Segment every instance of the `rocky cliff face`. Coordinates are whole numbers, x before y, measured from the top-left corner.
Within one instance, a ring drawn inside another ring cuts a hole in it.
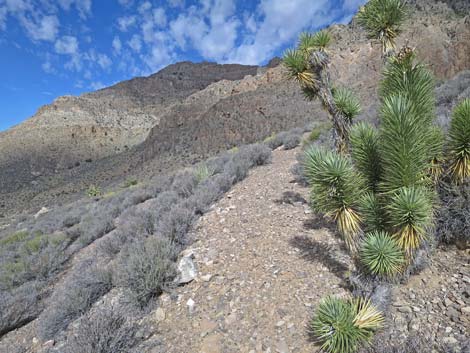
[[[102,90],[77,97],[61,97],[51,104],[40,109],[34,117],[22,124],[0,135],[0,198],[11,198],[15,190],[28,190],[32,195],[69,182],[77,183],[86,174],[88,179],[112,178],[143,163],[149,165],[150,161],[159,166],[156,170],[190,162],[239,144],[259,141],[272,133],[326,118],[320,104],[305,101],[296,83],[287,81],[278,59],[263,68],[253,66],[181,63],[170,66],[150,77],[133,79]],[[413,13],[398,41],[399,46],[406,44],[415,46],[419,57],[430,66],[439,81],[449,79],[462,70],[470,68],[470,3],[466,0],[414,0],[409,2]],[[331,71],[336,83],[350,86],[361,98],[364,108],[361,119],[375,120],[376,114],[376,91],[383,63],[380,57],[380,46],[370,41],[353,20],[349,26],[337,25],[330,28],[335,41],[331,49],[332,62]],[[47,184],[44,177],[54,171],[57,182]],[[94,162],[103,157],[107,159]]]

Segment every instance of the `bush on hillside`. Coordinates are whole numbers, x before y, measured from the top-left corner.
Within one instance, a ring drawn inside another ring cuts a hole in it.
[[[149,300],[160,295],[169,286],[176,274],[175,265],[175,261],[178,250],[169,240],[158,238],[153,236],[143,240],[139,240],[126,246],[121,252],[114,269],[113,280],[115,284],[126,289],[134,303],[138,304],[141,307],[145,307]]]
[[[54,338],[58,333],[67,328],[70,323],[88,311],[94,303],[112,288],[111,272],[105,269],[100,268],[93,264],[93,260],[89,259],[81,263],[66,280],[63,285],[56,289],[53,295],[50,299],[48,308],[39,316],[38,331],[41,337],[45,340]]]
[[[441,207],[437,215],[437,222],[436,234],[439,240],[448,244],[456,244],[460,247],[465,248],[470,244],[470,181],[459,185],[452,185],[444,183],[440,184],[439,192],[441,203]]]
[[[68,340],[65,349],[65,353],[128,353],[132,347],[136,345],[138,341],[136,335],[138,327],[127,319],[126,316],[114,308],[104,307],[92,312],[90,312],[80,319],[78,326],[71,334]]]

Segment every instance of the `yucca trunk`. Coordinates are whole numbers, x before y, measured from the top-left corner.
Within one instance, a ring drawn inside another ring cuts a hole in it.
[[[330,77],[328,71],[326,68],[330,61],[329,55],[325,51],[319,50],[311,52],[310,62],[312,71],[317,79],[315,83],[315,87],[318,92],[317,94],[321,101],[323,106],[327,111],[333,123],[333,129],[335,145],[338,152],[343,154],[348,152],[349,146],[349,124],[348,120],[338,109],[335,102],[330,83]]]

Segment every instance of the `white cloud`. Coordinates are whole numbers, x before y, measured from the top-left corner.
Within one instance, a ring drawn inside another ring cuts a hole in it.
[[[168,2],[171,7],[178,7],[183,8],[185,5],[185,0],[169,0]]]
[[[92,0],[58,0],[59,5],[64,9],[64,10],[69,11],[73,4],[78,11],[81,18],[84,19],[88,17],[91,13]]]
[[[59,54],[64,54],[73,55],[78,53],[78,42],[76,37],[70,36],[63,36],[55,42],[55,51]]]
[[[6,28],[6,23],[7,11],[6,7],[4,8],[0,8],[0,30],[5,30]]]
[[[94,90],[98,90],[106,87],[101,81],[97,81],[95,82],[91,82],[89,86],[89,88],[93,89]]]
[[[155,24],[159,27],[163,27],[166,25],[167,21],[165,10],[162,8],[155,8],[153,11],[153,19]]]
[[[108,69],[112,64],[112,62],[110,58],[105,54],[98,54],[97,64],[103,69]]]
[[[117,36],[115,36],[112,42],[112,46],[115,52],[116,53],[120,53],[122,48],[122,44],[120,38]]]
[[[128,31],[128,29],[136,24],[136,17],[134,16],[125,16],[117,19],[117,23],[120,30],[120,31],[124,32]]]
[[[54,15],[45,16],[41,17],[35,16],[37,18],[32,18],[25,15],[20,15],[20,21],[22,25],[26,30],[29,37],[33,40],[37,41],[41,40],[46,41],[54,41],[58,33],[59,26],[59,22],[58,18]]]
[[[142,44],[140,36],[136,34],[134,34],[131,39],[132,40],[128,41],[128,45],[132,48],[134,52],[140,52],[142,48]]]

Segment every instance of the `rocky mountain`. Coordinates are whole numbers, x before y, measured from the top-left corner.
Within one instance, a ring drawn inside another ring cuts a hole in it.
[[[287,80],[278,58],[265,67],[230,65],[179,63],[168,67],[152,76],[130,80],[102,90],[77,97],[61,97],[50,105],[41,108],[34,117],[0,135],[0,206],[9,207],[13,199],[31,200],[34,196],[44,202],[47,193],[72,193],[87,185],[117,178],[142,168],[157,172],[192,162],[237,145],[261,140],[272,133],[327,119],[319,103],[306,101],[296,84]],[[414,0],[410,2],[412,15],[398,41],[399,46],[407,44],[415,46],[419,57],[430,66],[439,82],[449,79],[461,71],[470,68],[470,3],[465,0]],[[353,20],[349,25],[336,25],[329,28],[335,40],[330,50],[332,59],[331,70],[334,81],[352,88],[360,97],[364,107],[361,119],[375,120],[377,83],[383,63],[380,57],[380,45],[371,42]]]

